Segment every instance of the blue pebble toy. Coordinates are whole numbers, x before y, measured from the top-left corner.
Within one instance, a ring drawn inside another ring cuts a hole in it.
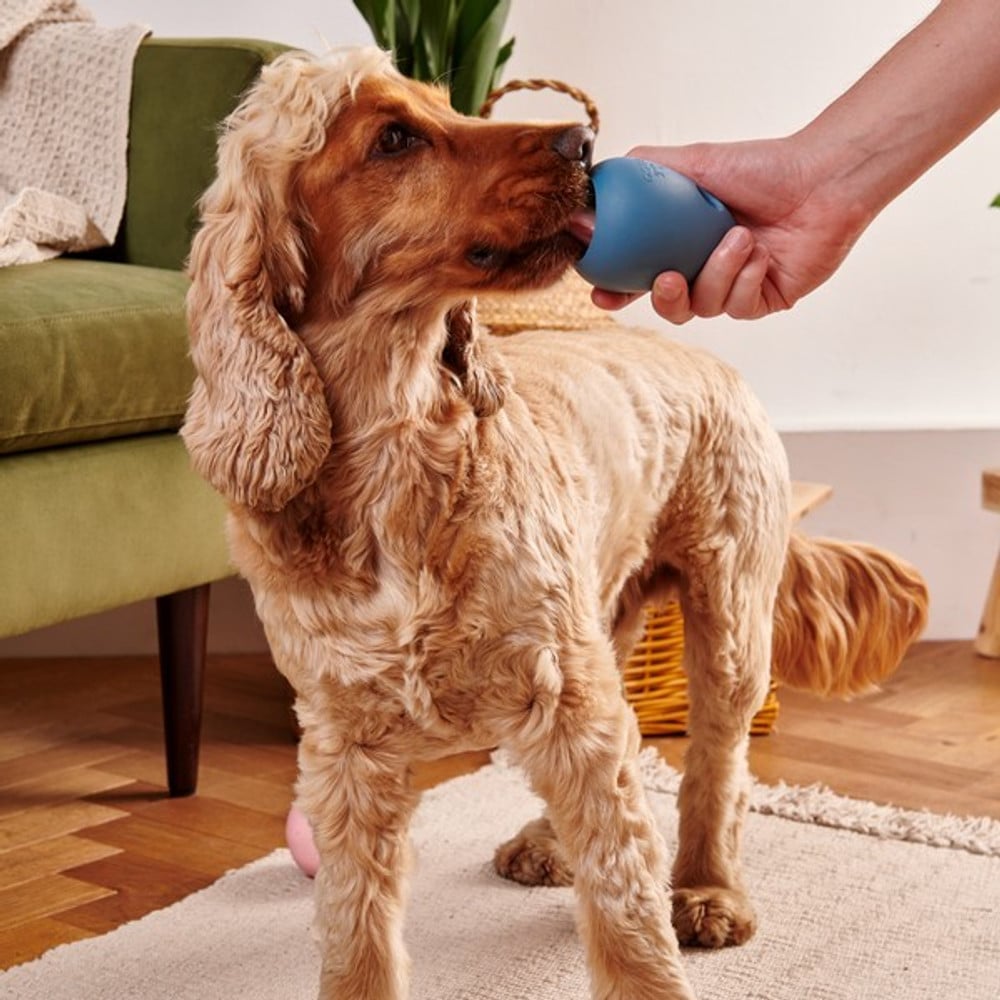
[[[597,287],[620,292],[649,292],[656,276],[665,271],[678,271],[691,283],[721,239],[736,223],[723,203],[687,177],[667,167],[639,158],[622,157],[608,159],[594,166],[591,175],[595,207],[594,233],[588,248],[575,267],[584,279]]]

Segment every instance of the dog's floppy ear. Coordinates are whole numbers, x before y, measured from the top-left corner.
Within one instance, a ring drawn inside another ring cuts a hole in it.
[[[476,320],[474,302],[466,301],[450,310],[446,317],[448,333],[444,359],[449,369],[455,373],[463,392],[478,417],[491,416],[503,406],[510,383],[510,373],[502,360],[480,333]]]
[[[305,279],[296,213],[289,196],[292,162],[285,133],[296,115],[320,114],[319,109],[284,109],[278,87],[286,88],[295,64],[273,67],[235,112],[219,145],[218,177],[202,199],[203,224],[193,243],[189,269],[193,280],[187,302],[193,361],[198,372],[182,433],[196,470],[227,498],[252,509],[278,511],[315,479],[331,445],[331,419],[320,378],[307,349],[285,319],[301,308]]]

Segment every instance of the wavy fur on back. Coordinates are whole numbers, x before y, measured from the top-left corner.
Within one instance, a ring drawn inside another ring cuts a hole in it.
[[[413,763],[464,750],[504,746],[518,758],[548,811],[500,850],[496,867],[522,883],[574,881],[595,999],[693,1000],[678,943],[716,947],[745,941],[756,927],[740,861],[749,724],[768,688],[772,658],[779,676],[829,693],[852,692],[888,673],[922,623],[926,599],[920,578],[892,557],[867,548],[788,538],[788,469],[783,449],[758,402],[736,372],[704,353],[639,330],[535,331],[500,341],[478,328],[473,301],[480,291],[545,287],[582,253],[567,224],[587,198],[591,135],[582,125],[486,122],[456,115],[442,90],[404,81],[382,53],[370,50],[322,58],[284,55],[265,71],[225,128],[192,254],[188,310],[197,379],[183,433],[195,466],[228,500],[233,561],[249,581],[278,667],[293,684],[302,731],[297,802],[311,821],[321,861],[316,888],[322,1000],[404,1000],[408,965],[402,934],[410,821],[419,796],[409,780]],[[638,779],[636,719],[622,696],[619,668],[641,629],[644,603],[677,592],[684,607],[692,737],[680,800],[680,840],[672,871]]]

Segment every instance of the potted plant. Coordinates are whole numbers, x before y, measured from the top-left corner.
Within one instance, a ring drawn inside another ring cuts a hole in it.
[[[501,40],[511,0],[354,0],[355,5],[368,24],[377,44],[393,53],[395,63],[403,74],[417,80],[448,83],[452,104],[461,113],[475,116],[498,81],[503,67],[511,55],[515,39]]]

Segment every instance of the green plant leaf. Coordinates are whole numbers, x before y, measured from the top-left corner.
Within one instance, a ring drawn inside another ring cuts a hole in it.
[[[454,54],[455,32],[461,0],[421,0],[421,31],[427,56],[428,80],[446,82],[452,68],[452,59]]]
[[[467,0],[461,11],[457,27],[454,64],[455,72],[452,84],[452,104],[458,111],[473,115],[478,112],[494,80],[503,29],[510,7],[510,0]]]
[[[415,43],[418,37],[419,33],[421,18],[421,0],[399,0],[399,11],[406,23],[407,27],[407,36],[411,43]],[[397,16],[397,23],[400,19],[399,14]]]
[[[488,90],[491,91],[495,89],[499,86],[504,67],[510,58],[514,48],[515,38],[510,38],[500,49],[498,52],[495,66]]]
[[[419,3],[415,3],[410,0],[400,0],[395,6],[395,45],[393,49],[394,62],[404,75],[413,76],[415,63],[418,59],[419,35],[419,26],[417,22],[419,15]],[[414,19],[411,23],[411,8],[416,8],[416,13],[412,14]]]
[[[493,88],[513,49],[513,38],[501,45],[501,37],[512,0],[353,0],[356,7],[368,23],[377,44],[392,51],[396,65],[402,73],[415,79],[445,82],[450,85],[452,104],[459,110],[469,114],[477,113],[489,91]]]
[[[385,49],[396,50],[396,28],[397,16],[395,0],[354,0],[355,6],[367,23],[377,44]]]
[[[995,207],[1000,208],[1000,194],[998,194],[991,203],[991,207]]]
[[[491,19],[498,19],[497,23],[502,27],[509,13],[510,0],[458,0],[458,6],[455,41],[455,52],[456,62],[461,61],[464,53],[477,35]]]
[[[501,17],[506,20],[510,5],[509,0],[458,0],[458,34],[455,41],[460,52],[477,35],[484,24],[495,14],[498,7],[503,7],[503,13]]]

